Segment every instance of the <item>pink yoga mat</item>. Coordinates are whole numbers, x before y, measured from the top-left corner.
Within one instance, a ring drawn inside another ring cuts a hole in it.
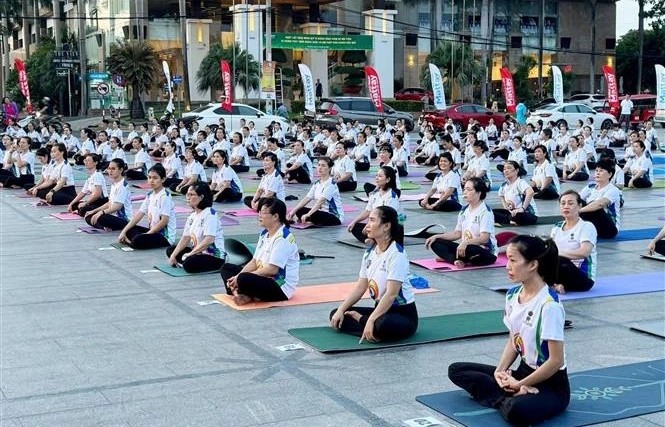
[[[401,201],[420,201],[420,200],[425,198],[427,194],[402,194],[399,199]]]
[[[144,194],[138,194],[136,195],[132,195],[130,198],[131,201],[133,202],[137,201],[141,201],[145,199],[146,197],[146,195]]]
[[[237,217],[255,217],[259,215],[256,211],[246,208],[248,209],[242,209],[226,211],[225,214],[230,215]]]
[[[15,196],[17,198],[32,198],[35,197],[27,193],[23,192],[18,192],[20,193],[16,193]]]
[[[151,188],[149,184],[146,182],[144,183],[136,184],[132,184],[133,187],[140,189],[149,189]]]
[[[62,212],[58,213],[51,213],[50,216],[54,217],[61,220],[80,220],[83,218],[78,215],[74,213],[66,212]]]
[[[228,226],[239,225],[239,221],[237,219],[227,216],[222,216],[220,220],[220,223],[224,226]]]
[[[442,272],[464,271],[490,268],[505,267],[507,263],[507,257],[503,254],[499,254],[495,263],[487,266],[467,266],[463,268],[459,268],[453,265],[443,261],[437,261],[435,258],[411,260],[411,263],[427,269],[431,271]]]

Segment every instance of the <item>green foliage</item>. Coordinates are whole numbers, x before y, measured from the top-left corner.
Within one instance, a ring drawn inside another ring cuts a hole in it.
[[[618,41],[616,48],[616,69],[617,79],[623,78],[623,88],[625,93],[634,93],[637,89],[637,73],[639,53],[639,35],[637,30],[631,30]],[[665,25],[654,24],[651,29],[645,29],[644,34],[642,77],[642,89],[649,88],[653,93],[656,85],[654,64],[665,64],[665,45],[662,40],[665,40]]]
[[[384,100],[385,103],[390,106],[399,111],[410,112],[418,112],[422,111],[423,107],[423,103],[419,101],[395,100],[390,99],[388,100]]]
[[[341,61],[345,63],[349,63],[353,64],[362,63],[368,61],[366,56],[365,51],[359,50],[347,50],[342,53]]]
[[[303,100],[295,100],[291,101],[291,113],[298,114],[302,114],[305,110],[305,101]]]
[[[523,56],[516,70],[512,73],[514,82],[516,95],[518,102],[524,102],[526,103],[532,100],[533,96],[529,83],[529,71],[536,66],[537,62],[533,57],[527,56]]]
[[[441,69],[444,80],[444,84],[448,95],[452,94],[449,77],[452,71],[454,75],[453,80],[456,86],[461,87],[469,85],[472,81],[478,82],[485,78],[485,67],[482,62],[475,58],[469,45],[461,43],[452,43],[449,41],[442,41],[437,46],[427,57],[427,63],[431,63],[435,65]],[[426,63],[421,69],[420,74],[420,80],[423,87],[431,90],[431,85],[429,67]]]
[[[212,45],[208,54],[201,63],[196,75],[197,88],[201,91],[212,90],[222,90],[223,86],[220,68],[220,61],[225,60],[229,62],[229,66],[233,70],[235,61],[235,67],[234,84],[256,90],[260,87],[260,67],[258,62],[247,51],[243,50],[236,43],[235,50],[235,59],[233,55],[233,47],[224,48],[222,44],[218,44]]]

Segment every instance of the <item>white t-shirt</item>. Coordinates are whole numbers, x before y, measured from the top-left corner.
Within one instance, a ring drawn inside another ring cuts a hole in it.
[[[365,210],[370,212],[377,207],[382,206],[388,206],[394,209],[397,213],[399,222],[402,223],[405,221],[406,217],[402,210],[399,198],[395,192],[391,190],[390,191],[382,192],[377,188],[369,194],[369,198]]]
[[[518,150],[513,149],[508,156],[508,160],[516,161],[519,165],[525,168],[527,163],[527,155],[526,151],[521,148]]]
[[[481,203],[473,212],[468,205],[464,206],[458,215],[458,218],[455,230],[462,232],[461,240],[464,241],[480,237],[480,234],[484,232],[489,233],[490,237],[489,241],[482,246],[496,256],[498,253],[498,249],[496,241],[494,223],[494,215],[491,209],[485,203]]]
[[[17,151],[12,154],[15,160],[21,159],[20,160],[26,163],[23,167],[17,168],[15,164],[12,169],[15,176],[30,174],[34,175],[35,167],[35,154],[29,150],[24,153],[21,153]]]
[[[588,174],[588,169],[586,163],[586,154],[584,150],[579,147],[576,151],[570,150],[566,153],[564,161],[564,165],[567,166],[569,173],[575,170],[578,163],[581,165],[579,172],[584,172]]]
[[[455,147],[453,147],[453,149],[449,151],[448,151],[451,155],[456,166],[460,166],[462,163],[462,159],[461,152]]]
[[[395,148],[393,154],[392,161],[396,164],[403,162],[403,167],[406,171],[408,175],[409,171],[409,154],[406,144],[400,148]]]
[[[459,198],[462,193],[460,175],[456,172],[451,170],[444,175],[443,172],[439,173],[434,180],[432,185],[432,189],[436,190],[436,192],[439,196],[445,193],[448,189],[453,188],[453,193],[450,195],[449,200],[459,202]]]
[[[503,197],[507,202],[511,202],[515,208],[523,207],[523,204],[526,197],[526,191],[531,188],[527,182],[521,178],[517,178],[512,184],[507,181],[503,182],[498,192],[499,197]],[[525,211],[534,215],[538,215],[537,207],[534,199],[532,199]]]
[[[108,190],[106,181],[103,175],[100,171],[94,171],[86,180],[81,190],[82,194],[88,195],[92,193],[97,186],[101,187],[102,191],[102,197],[108,197]]]
[[[198,176],[197,180],[203,182],[207,182],[207,176],[204,168],[198,161],[194,160],[194,161],[187,163],[184,168],[184,177],[187,178]]]
[[[183,175],[182,160],[174,153],[166,158],[162,161],[166,171],[166,176],[177,179],[182,179]],[[176,172],[172,175],[169,175],[174,171]]]
[[[234,170],[230,167],[224,165],[220,168],[216,169],[213,173],[211,182],[214,184],[221,184],[224,182],[228,181],[231,189],[238,194],[243,192],[242,184],[238,176]]]
[[[625,99],[620,102],[621,111],[621,115],[630,115],[633,107],[633,102],[629,99]]]
[[[366,143],[364,144],[356,145],[353,149],[349,155],[353,160],[359,162],[366,163],[370,161],[370,147]]]
[[[108,142],[103,142],[105,143],[102,143],[96,147],[96,154],[97,154],[102,157],[102,161],[110,161],[111,159],[112,150]]]
[[[293,295],[299,280],[299,255],[295,237],[290,231],[288,227],[281,226],[274,236],[270,237],[265,229],[261,232],[254,256],[255,263],[258,269],[269,264],[277,266],[279,270],[276,275],[272,277],[280,287],[283,293],[290,299]]]
[[[322,199],[324,200],[320,208],[320,210],[334,214],[342,223],[344,220],[344,215],[339,190],[333,179],[329,178],[324,182],[317,180],[307,193],[306,198],[309,198],[315,201]]]
[[[645,151],[641,156],[632,158],[633,159],[628,160],[627,165],[630,171],[632,176],[634,176],[640,172],[644,171],[643,179],[644,178],[651,182],[652,180],[651,178],[652,162],[647,156]]]
[[[570,252],[578,250],[583,242],[588,242],[592,244],[592,251],[587,257],[570,261],[579,268],[590,279],[595,282],[597,266],[597,254],[596,250],[597,242],[597,231],[592,223],[579,219],[576,225],[570,229],[564,230],[565,221],[558,222],[552,230],[550,236],[555,242],[560,252]]]
[[[394,306],[401,306],[415,302],[413,290],[411,285],[407,278],[409,274],[409,262],[405,249],[400,245],[393,241],[389,246],[386,251],[380,254],[376,252],[377,247],[374,245],[367,249],[364,253],[359,274],[359,278],[368,280],[368,288],[370,296],[377,304],[387,291],[387,282],[390,280],[401,283],[401,288],[391,305]]]
[[[525,363],[534,369],[544,364],[548,358],[548,351],[541,350],[547,347],[549,340],[564,342],[564,332],[565,312],[556,292],[545,286],[541,289],[539,293],[526,303],[519,303],[519,296],[522,289],[521,285],[509,290],[506,296],[505,309],[503,321],[510,333],[510,338],[514,349]],[[564,355],[564,363],[560,369],[566,369],[565,354]]]
[[[592,183],[585,187],[584,187],[580,193],[581,198],[588,204],[598,199],[605,198],[610,201],[609,205],[603,210],[610,216],[618,231],[620,227],[620,206],[621,192],[611,183],[600,189],[598,188],[596,183]]]
[[[285,197],[285,190],[283,181],[281,175],[276,169],[272,174],[265,174],[261,179],[258,188],[264,190],[264,192],[269,191],[274,193],[276,198],[284,201]]]
[[[54,163],[51,171],[50,172],[49,178],[58,182],[61,178],[65,178],[66,180],[65,186],[74,186],[75,184],[73,174],[73,170],[71,166],[67,161],[64,161],[60,163]]]
[[[306,171],[307,175],[311,177],[313,166],[312,168],[312,163],[309,157],[304,152],[299,155],[294,154],[294,155],[290,157],[287,163],[293,165],[300,162],[301,167]]]
[[[168,225],[161,230],[160,234],[164,236],[172,245],[175,241],[176,233],[176,218],[173,201],[170,192],[164,188],[157,193],[150,191],[147,196],[143,201],[139,210],[148,216],[148,228],[151,228],[159,222],[161,216],[169,216]]]
[[[83,143],[81,149],[82,154],[95,153],[96,153],[96,149],[94,143],[91,139],[86,139]]]
[[[143,167],[141,168],[143,172],[143,173],[147,175],[147,171],[152,167],[152,160],[148,153],[142,148],[136,153],[135,158],[135,163],[143,163]]]
[[[625,185],[625,175],[622,168],[618,165],[615,165],[615,173],[610,181],[613,185],[615,185],[619,190],[619,186],[624,187]]]
[[[238,158],[242,159],[240,163],[240,165],[245,166],[249,166],[250,164],[250,160],[248,155],[247,150],[242,144],[238,144],[233,146],[230,158]]]
[[[208,246],[203,253],[213,256],[217,258],[221,258],[225,256],[224,238],[222,226],[215,210],[208,207],[199,212],[192,212],[187,218],[183,232],[183,236],[189,236],[192,247],[198,246],[199,242],[204,240],[205,236],[211,236],[215,237],[214,242]]]
[[[474,155],[468,162],[467,172],[473,173],[473,176],[477,176],[478,172],[483,171],[485,172],[483,179],[490,188],[492,183],[489,170],[490,166],[489,159],[484,155],[478,156],[480,157]]]
[[[129,220],[133,215],[133,208],[131,198],[131,193],[129,184],[123,179],[112,184],[109,196],[109,202],[122,204],[124,206],[119,210],[113,213],[114,215],[122,219]]]
[[[356,172],[355,165],[354,161],[346,155],[344,157],[336,159],[332,168],[331,173],[332,176],[343,175],[350,172],[352,174],[351,181],[356,181]]]
[[[552,182],[556,188],[556,192],[559,193],[560,191],[560,182],[556,170],[555,166],[546,159],[542,164],[537,165],[534,169],[532,179],[534,183],[539,186],[545,182],[548,177],[552,178]]]
[[[428,157],[435,156],[435,157],[440,155],[440,150],[438,142],[436,140],[432,140],[427,143],[424,147],[422,151],[422,156]]]

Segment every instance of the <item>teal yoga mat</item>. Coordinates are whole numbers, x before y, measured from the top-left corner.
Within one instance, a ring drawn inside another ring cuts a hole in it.
[[[174,267],[168,264],[156,264],[154,268],[173,277],[180,277],[200,275],[211,274],[218,274],[220,271],[211,271],[199,273],[189,273],[185,271],[183,267]]]
[[[571,400],[568,409],[562,414],[543,423],[547,427],[576,427],[629,418],[665,410],[665,402],[662,398],[665,385],[665,359],[592,370],[569,374],[571,393]],[[481,406],[471,399],[465,391],[457,390],[449,392],[418,396],[416,400],[434,410],[468,427],[508,427],[509,425],[496,410]]]
[[[365,342],[359,344],[359,337],[353,336],[338,332],[328,326],[324,327],[302,328],[288,330],[289,334],[307,344],[313,348],[323,353],[371,350],[384,348],[413,345],[471,337],[492,335],[508,333],[502,321],[503,315],[503,310],[465,313],[420,318],[417,332],[411,337],[401,341],[373,343]]]

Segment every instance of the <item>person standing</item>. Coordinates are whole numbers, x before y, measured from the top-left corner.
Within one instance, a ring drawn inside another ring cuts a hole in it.
[[[621,101],[620,106],[621,111],[620,112],[619,122],[618,124],[620,128],[622,124],[625,120],[625,126],[624,131],[627,133],[630,127],[630,118],[633,107],[633,103],[630,98],[630,94],[626,94],[625,98]]]
[[[315,86],[315,96],[317,100],[320,100],[322,98],[323,92],[323,87],[321,81],[320,83],[320,79],[317,78],[317,80]]]
[[[521,102],[517,104],[516,109],[516,119],[520,129],[526,125],[526,121],[528,113],[528,109],[526,105],[522,102]]]

